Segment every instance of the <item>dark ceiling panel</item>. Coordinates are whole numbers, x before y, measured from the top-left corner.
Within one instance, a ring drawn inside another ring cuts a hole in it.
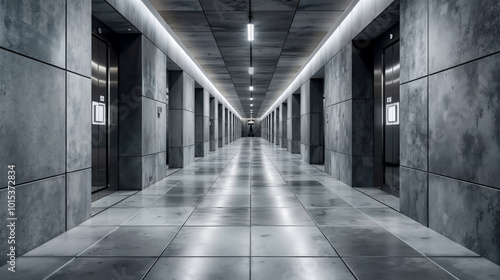
[[[211,31],[203,11],[159,11],[160,15],[168,22],[172,22],[168,24],[172,29],[178,32],[189,31],[187,32],[200,31]]]
[[[248,0],[151,0],[162,16],[183,43],[202,67],[218,89],[235,108],[241,108],[244,117],[249,117],[252,108],[254,118],[262,110],[266,110],[272,100],[283,92],[333,25],[337,22],[343,11],[351,1],[343,0],[252,0],[252,21],[255,26],[255,40],[252,44],[253,62],[255,73],[252,78],[254,87],[253,95],[254,100],[250,102],[250,76],[247,71],[250,64],[250,44],[247,39],[247,25],[249,21]]]
[[[222,10],[229,11],[247,11],[248,9],[248,0],[202,0],[198,1],[200,2],[202,6],[205,11],[209,11],[213,10],[218,11]]]
[[[334,11],[341,11],[345,10],[351,1],[352,0],[301,0],[298,6],[298,10],[312,10],[323,11],[327,10]],[[372,0],[370,1],[374,1],[376,0]]]
[[[199,0],[149,0],[158,11],[167,10],[174,11],[193,11],[197,10],[201,11],[203,10],[199,2]]]
[[[299,2],[299,0],[252,0],[251,5],[252,3],[252,11],[261,11],[261,10],[265,11],[282,10],[286,10],[295,11]]]
[[[328,32],[335,22],[341,17],[342,11],[297,11],[294,18],[290,31],[321,31]]]

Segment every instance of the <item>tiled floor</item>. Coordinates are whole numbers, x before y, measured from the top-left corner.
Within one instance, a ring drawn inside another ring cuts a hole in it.
[[[17,271],[14,275],[2,267],[0,279],[108,279],[121,280],[144,279],[269,279],[273,280],[294,279],[406,279],[498,279],[500,268],[450,240],[398,213],[394,200],[375,190],[356,191],[285,151],[258,138],[240,139],[166,178],[141,192],[120,192],[94,204],[93,213],[99,213],[83,224],[55,238],[18,259]]]

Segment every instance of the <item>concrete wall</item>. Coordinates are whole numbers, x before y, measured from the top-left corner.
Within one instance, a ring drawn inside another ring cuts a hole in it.
[[[281,141],[280,139],[281,147],[283,148],[287,148],[288,146],[287,133],[287,126],[288,128],[287,121],[288,116],[287,109],[287,103],[282,103],[280,106],[280,122],[281,120],[280,127],[281,127],[280,131],[280,135]]]
[[[279,107],[278,107],[274,110],[273,115],[274,113],[274,121],[273,125],[274,129],[273,135],[274,133],[274,143],[278,146],[280,145],[281,141],[280,134],[281,136],[280,120],[280,116]]]
[[[0,178],[0,197],[3,206],[0,210],[0,218],[7,222],[7,165],[15,165],[16,177],[16,216],[18,220],[16,227],[16,254],[21,255],[91,217],[90,216],[91,164],[91,114],[89,105],[91,96],[91,1],[62,0],[48,1],[5,1],[0,4],[0,63],[2,67],[0,74],[0,111],[2,115],[0,122],[0,163],[5,173]],[[0,240],[0,260],[3,264],[7,259],[7,237]],[[0,237],[8,236],[7,227],[0,228]]]
[[[350,43],[325,65],[325,116],[326,120],[325,133],[326,137],[325,156],[325,171],[332,176],[353,187],[373,187],[373,181],[373,71],[373,67],[365,61],[357,49]]]
[[[195,93],[195,85],[194,81],[186,72],[180,71],[171,71],[169,75],[169,84],[170,88],[169,95],[169,130],[176,133],[169,133],[169,145],[168,149],[169,163],[169,167],[182,168],[194,162],[195,154]]]
[[[166,55],[161,51],[150,41],[142,35],[130,35],[120,37],[119,73],[120,93],[119,140],[119,183],[120,189],[143,189],[165,177],[166,165],[166,137],[165,131],[167,125],[166,121],[167,107],[166,109],[167,76],[166,72],[167,62]],[[162,113],[158,115],[158,108],[161,108]]]
[[[324,88],[323,83],[323,79],[310,79],[301,88],[300,120],[301,122],[300,151],[302,160],[308,163],[315,163],[322,164],[324,160],[323,154],[324,152],[324,138],[325,138],[323,126],[323,94]]]
[[[401,5],[401,165],[401,211],[412,218],[499,264],[500,260],[500,219],[500,172],[499,152],[500,148],[500,84],[498,78],[500,74],[500,36],[500,4],[486,1],[416,1],[402,0]]]
[[[287,141],[288,139],[287,149],[290,153],[295,154],[299,154],[300,152],[301,123],[300,116],[300,94],[294,94],[289,97],[287,102],[288,106],[287,111],[288,115],[287,116]]]
[[[207,155],[210,149],[210,128],[209,124],[210,118],[210,94],[206,90],[197,88],[195,91],[195,127],[194,125],[195,133],[195,157],[203,157]]]
[[[225,124],[225,108],[223,104],[219,104],[218,107],[218,145],[221,149],[226,143],[225,140],[226,138],[225,134],[226,136],[225,129],[226,129]]]
[[[219,106],[219,102],[212,96],[210,96],[210,119],[209,123],[210,137],[210,151],[216,151],[219,145],[219,119],[218,121],[219,116],[218,112]]]

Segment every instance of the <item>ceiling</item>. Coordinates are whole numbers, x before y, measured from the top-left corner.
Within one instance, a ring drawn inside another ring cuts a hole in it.
[[[251,0],[252,20],[255,26],[255,39],[252,44],[254,73],[253,78],[253,107],[251,107],[250,92],[250,77],[248,70],[250,63],[250,44],[247,39],[247,24],[249,20],[249,0],[149,0],[205,71],[218,89],[235,109],[244,117],[258,117],[269,108],[262,106],[264,97],[277,97],[284,91],[318,45],[350,4],[351,0]],[[253,108],[253,115],[249,112]]]

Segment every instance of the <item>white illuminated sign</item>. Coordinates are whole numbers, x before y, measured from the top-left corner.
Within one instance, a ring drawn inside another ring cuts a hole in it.
[[[386,106],[386,125],[398,125],[399,123],[399,101],[398,103],[388,104]]]
[[[92,124],[97,125],[105,125],[105,103],[102,103],[93,101],[92,104]]]

